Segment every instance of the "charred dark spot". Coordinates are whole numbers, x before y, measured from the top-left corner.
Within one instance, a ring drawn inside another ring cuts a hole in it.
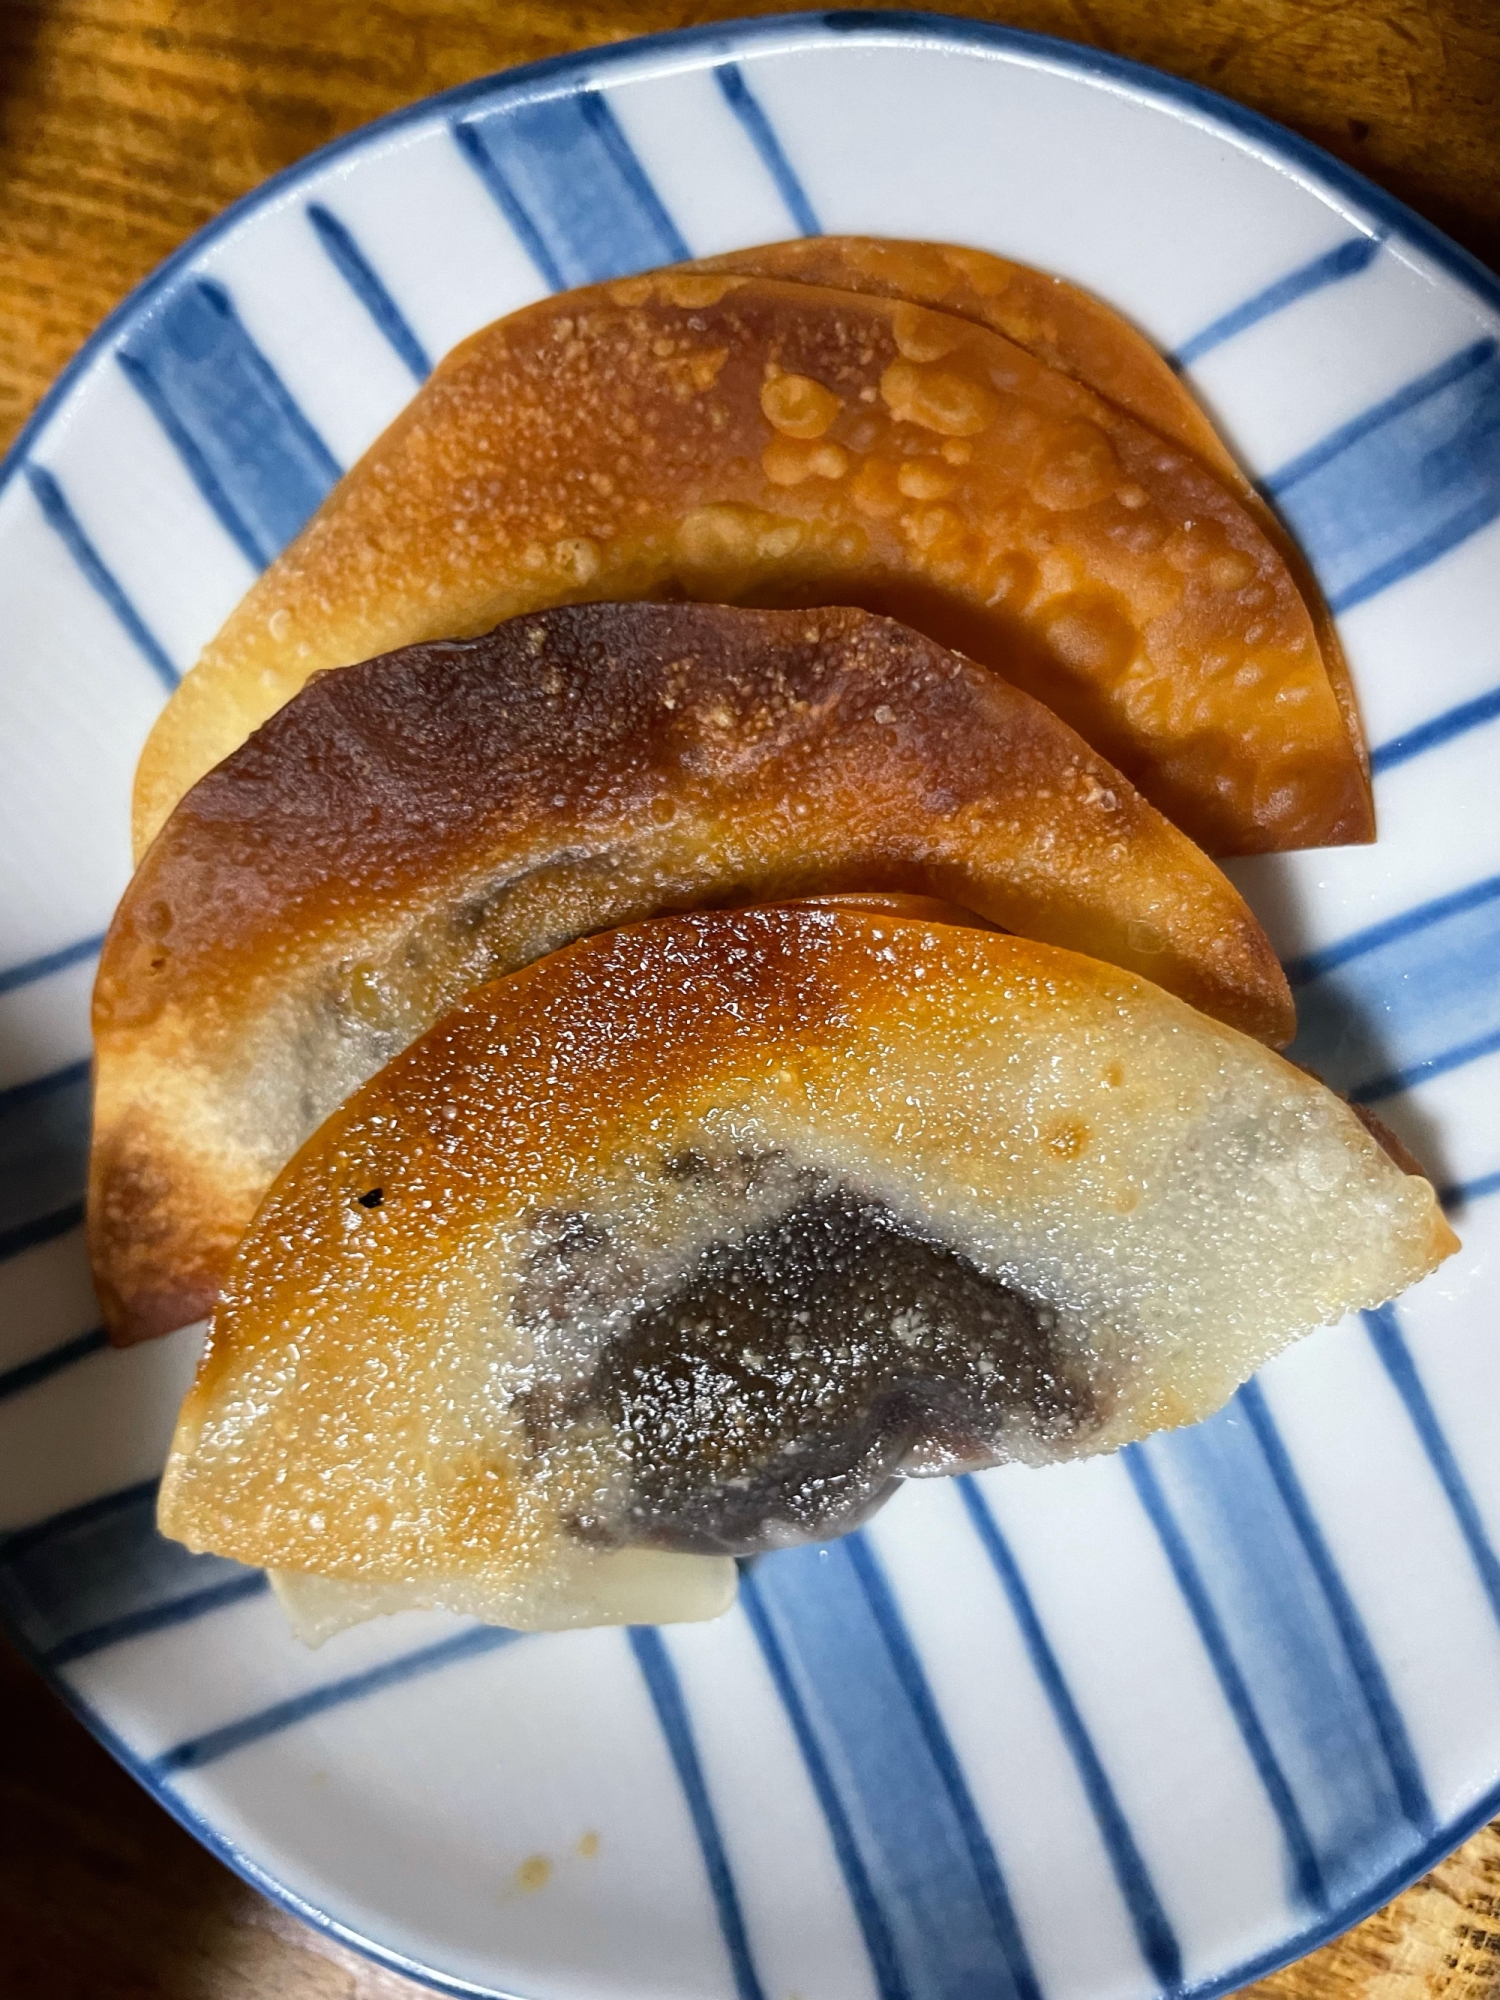
[[[1033,1433],[1066,1434],[1096,1414],[1087,1376],[1060,1336],[1051,1308],[994,1278],[952,1247],[913,1233],[886,1208],[827,1185],[739,1241],[712,1246],[666,1299],[637,1311],[624,1333],[606,1346],[576,1411],[597,1412],[621,1440],[633,1471],[623,1519],[577,1523],[580,1534],[614,1545],[635,1541],[688,1552],[739,1554],[846,1531],[879,1507],[914,1454],[929,1466],[992,1463],[1018,1421]]]
[[[368,1209],[373,1209],[380,1206],[384,1197],[384,1191],[382,1187],[375,1187],[357,1197],[359,1204]]]

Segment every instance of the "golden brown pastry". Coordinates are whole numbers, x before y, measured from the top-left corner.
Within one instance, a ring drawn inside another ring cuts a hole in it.
[[[95,994],[96,1092],[88,1227],[97,1288],[117,1341],[163,1333],[207,1313],[240,1235],[277,1171],[331,1110],[474,986],[581,935],[669,909],[851,888],[911,890],[951,898],[1003,927],[1118,961],[1268,1042],[1288,1039],[1295,1024],[1286,981],[1260,928],[1221,873],[1045,707],[905,627],[852,610],[750,611],[703,605],[565,606],[512,621],[479,641],[422,646],[318,677],[184,798],[132,881],[104,946]]]
[[[900,1480],[1000,1462],[1066,1460],[1208,1414],[1256,1367],[1301,1333],[1410,1285],[1455,1247],[1428,1183],[1401,1173],[1341,1101],[1276,1055],[1130,973],[1044,944],[860,911],[769,908],[668,917],[579,943],[478,991],[337,1110],[278,1179],[241,1246],[180,1421],[161,1493],[161,1527],[190,1546],[272,1568],[310,1636],[349,1617],[421,1602],[532,1626],[713,1615],[734,1591],[730,1556],[845,1531],[873,1511]]]
[[[990,327],[1052,367],[1086,385],[1202,461],[1246,507],[1286,561],[1312,618],[1323,659],[1361,768],[1368,774],[1368,754],[1352,681],[1340,638],[1309,565],[1293,539],[1247,477],[1185,384],[1138,329],[1104,302],[1053,274],[969,247],[878,237],[805,237],[706,259],[678,268],[798,281],[909,301]]]
[[[849,236],[810,236],[706,258],[678,268],[802,282],[839,290],[905,300],[987,326],[1058,371],[1074,378],[1204,462],[1243,500],[1254,490],[1190,391],[1146,338],[1127,319],[1085,290],[1045,271],[967,247],[923,241]]]
[[[561,601],[676,597],[756,603],[852,602],[897,616],[960,648],[1047,702],[1200,844],[1225,854],[1364,839],[1372,828],[1369,787],[1293,576],[1254,518],[1197,459],[991,330],[907,303],[794,283],[670,271],[547,299],[461,344],[255,587],[168,703],[143,752],[136,787],[136,850],[141,853],[185,790],[297,690],[311,672],[425,639],[473,634],[516,612]]]

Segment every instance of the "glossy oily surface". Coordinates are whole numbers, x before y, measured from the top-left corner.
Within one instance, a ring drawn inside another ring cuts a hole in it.
[[[787,279],[909,301],[988,326],[1048,365],[1077,380],[1198,459],[1240,499],[1286,560],[1313,620],[1318,646],[1357,757],[1368,773],[1367,751],[1353,686],[1337,629],[1306,558],[1235,459],[1182,377],[1125,316],[1053,273],[960,245],[869,237],[811,236],[703,260],[695,268]]]
[[[877,238],[810,236],[728,253],[702,261],[691,268],[800,282],[907,301],[988,327],[1050,366],[1073,378],[1199,458],[1244,499],[1253,489],[1190,391],[1143,334],[1101,301],[1053,274],[960,245]]]
[[[788,1547],[857,1525],[906,1477],[1079,1457],[1212,1412],[1247,1374],[1299,1335],[1407,1287],[1457,1247],[1427,1183],[1393,1164],[1346,1106],[1291,1065],[1126,972],[1010,936],[853,910],[771,907],[660,918],[561,950],[474,994],[323,1123],[268,1194],[232,1266],[161,1489],[161,1527],[200,1551],[349,1581],[416,1585],[441,1604],[445,1574],[494,1592],[500,1622],[548,1622],[507,1604],[513,1585],[533,1604],[559,1567],[572,1589],[574,1550],[662,1549],[684,1561]]]
[[[1200,845],[1222,854],[1368,839],[1372,825],[1367,785],[1302,598],[1284,560],[1249,512],[1194,458],[988,328],[900,301],[766,279],[669,272],[562,295],[488,328],[458,349],[248,595],[169,703],[144,750],[135,787],[139,852],[186,789],[315,672],[419,640],[467,635],[532,606],[570,601],[672,596],[754,603],[857,602],[927,630],[1044,700]]]
[[[1048,710],[987,672],[895,624],[852,611],[762,612],[703,606],[574,606],[513,621],[480,641],[420,648],[318,678],[187,796],[138,871],[109,931],[94,995],[95,1081],[90,1233],[96,1283],[117,1340],[169,1332],[208,1311],[235,1244],[274,1175],[328,1112],[474,986],[582,935],[669,909],[862,887],[946,895],[1002,927],[1128,965],[1229,1023],[1276,1044],[1295,1031],[1289,992],[1266,938],[1223,875]]]

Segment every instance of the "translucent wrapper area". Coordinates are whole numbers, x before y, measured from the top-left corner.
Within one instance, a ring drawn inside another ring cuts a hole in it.
[[[705,1616],[718,1608],[726,1556],[847,1530],[899,1480],[1001,1461],[1055,1463],[1208,1414],[1256,1367],[1302,1332],[1389,1296],[1429,1270],[1454,1244],[1425,1180],[1401,1172],[1338,1099],[1278,1057],[1127,972],[1013,937],[860,911],[790,907],[668,918],[579,944],[474,994],[335,1113],[277,1181],[239,1253],[175,1441],[160,1508],[167,1533],[250,1563],[381,1593],[542,1624]]]

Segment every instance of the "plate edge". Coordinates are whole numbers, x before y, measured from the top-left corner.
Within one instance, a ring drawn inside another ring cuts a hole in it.
[[[1268,164],[1286,163],[1345,200],[1353,200],[1424,254],[1483,305],[1500,312],[1500,277],[1396,196],[1283,125],[1203,86],[1142,63],[1052,36],[963,17],[917,11],[847,9],[796,13],[709,23],[567,52],[485,75],[381,115],[295,161],[249,190],[196,232],[137,284],[91,333],[48,388],[0,461],[0,496],[18,474],[40,435],[58,414],[66,399],[126,326],[152,305],[194,258],[258,209],[282,199],[352,148],[496,92],[523,97],[542,84],[627,66],[655,53],[736,53],[764,43],[828,40],[830,45],[918,43],[1043,60],[1073,73],[1126,86],[1127,92],[1172,110],[1186,108],[1239,143],[1254,142]]]

